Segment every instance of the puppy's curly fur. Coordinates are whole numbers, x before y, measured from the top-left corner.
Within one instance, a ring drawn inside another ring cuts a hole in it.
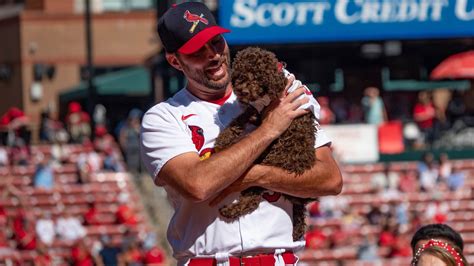
[[[232,77],[233,89],[238,99],[244,107],[244,112],[235,119],[231,123],[218,137],[215,144],[215,150],[218,152],[235,143],[246,133],[245,129],[251,124],[258,126],[261,121],[260,115],[256,109],[249,104],[266,95],[272,100],[279,98],[285,88],[287,80],[278,65],[278,60],[272,52],[255,47],[251,47],[238,52],[232,66]],[[297,175],[301,175],[306,170],[311,168],[315,161],[314,147],[316,130],[312,114],[309,113],[295,119],[284,133],[267,148],[255,163],[279,167]],[[241,192],[238,202],[220,208],[220,214],[224,217],[232,220],[256,210],[262,198],[263,188],[257,187],[252,187]],[[305,232],[305,205],[313,199],[298,198],[288,195],[284,196],[293,203],[293,240],[301,239]]]

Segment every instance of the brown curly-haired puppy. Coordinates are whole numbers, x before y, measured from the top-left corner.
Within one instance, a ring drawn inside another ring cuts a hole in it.
[[[231,123],[218,137],[215,143],[215,150],[218,152],[238,141],[243,135],[247,126],[251,124],[258,126],[261,122],[260,115],[256,109],[249,104],[266,95],[272,100],[279,98],[285,88],[287,81],[276,57],[273,53],[256,47],[251,47],[238,52],[232,66],[232,82],[234,92],[244,108],[244,112],[235,119]],[[315,126],[313,114],[309,113],[294,120],[286,131],[267,148],[255,163],[279,167],[297,175],[301,175],[306,170],[311,168],[315,161],[314,145],[315,141]],[[238,202],[222,207],[219,211],[222,216],[232,220],[256,210],[262,198],[263,188],[257,187],[252,187],[241,192]],[[293,236],[295,240],[301,239],[305,232],[305,204],[312,200],[293,197],[289,195],[284,196],[294,204],[293,213]]]

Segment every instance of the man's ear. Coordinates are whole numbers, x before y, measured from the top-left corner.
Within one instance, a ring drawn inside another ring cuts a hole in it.
[[[182,67],[180,62],[177,57],[176,54],[172,53],[166,53],[166,58],[169,64],[175,68],[176,69],[180,71],[182,71]]]

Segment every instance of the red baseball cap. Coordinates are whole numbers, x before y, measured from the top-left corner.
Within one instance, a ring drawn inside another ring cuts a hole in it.
[[[165,50],[170,53],[178,52],[184,54],[191,54],[197,51],[211,39],[217,35],[230,32],[228,29],[218,26],[214,17],[206,5],[200,2],[185,2],[185,3],[174,5],[164,13],[158,22],[158,33]]]

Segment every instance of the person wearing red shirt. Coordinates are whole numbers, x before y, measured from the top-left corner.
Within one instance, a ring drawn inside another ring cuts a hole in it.
[[[0,227],[5,227],[7,223],[7,216],[6,212],[4,208],[1,204],[0,202]]]
[[[88,209],[84,215],[84,224],[87,225],[100,225],[103,223],[99,220],[101,219],[98,217],[98,211],[96,207],[94,202],[90,202],[88,205]]]
[[[307,232],[305,237],[306,241],[306,248],[311,249],[318,249],[323,248],[326,243],[327,237],[322,231],[316,228],[312,228]]]
[[[86,139],[90,138],[91,130],[89,123],[90,123],[90,117],[87,113],[82,110],[82,106],[77,102],[71,102],[68,106],[68,113],[66,117],[67,128],[70,134],[72,141],[76,143],[82,143]]]
[[[38,266],[47,266],[52,265],[52,261],[53,261],[52,257],[50,256],[46,247],[43,243],[39,242],[38,246],[37,247],[37,251],[38,255],[35,258],[35,265]]]
[[[141,264],[144,258],[142,253],[138,246],[138,244],[136,240],[129,242],[126,248],[125,246],[123,253],[120,256],[120,261],[126,265],[134,265]]]
[[[29,230],[25,230],[21,229],[20,231],[16,232],[16,238],[18,245],[19,249],[26,250],[32,250],[36,249],[36,238],[34,234],[34,230],[33,229]]]
[[[125,193],[121,193],[118,198],[118,200],[120,204],[116,212],[116,220],[118,224],[123,224],[133,226],[137,224],[138,222],[138,218],[134,212],[133,208],[129,207],[127,203],[129,200],[129,195]]]
[[[334,123],[335,119],[335,116],[329,105],[329,101],[328,97],[321,96],[316,98],[319,103],[321,108],[320,111],[320,121],[319,119],[320,124],[330,124]]]
[[[143,263],[144,261],[145,265],[162,265],[164,262],[164,255],[162,250],[156,246],[153,246],[153,247],[145,252]]]
[[[138,219],[137,218],[134,214],[132,209],[126,204],[121,204],[118,208],[116,213],[117,223],[121,224],[130,225],[135,225],[138,223]]]
[[[419,128],[425,135],[425,140],[430,144],[432,143],[434,135],[433,130],[436,115],[436,111],[434,106],[427,91],[421,91],[418,95],[418,103],[414,106],[413,117]]]
[[[85,243],[81,240],[79,240],[71,249],[71,257],[72,265],[75,266],[92,266],[94,265],[94,261]]]
[[[409,234],[406,233],[395,236],[391,249],[387,257],[391,258],[398,257],[410,257],[412,254],[411,248],[409,244],[410,240],[408,235]]]
[[[379,245],[382,246],[390,247],[391,246],[395,243],[396,238],[395,237],[395,231],[393,227],[394,226],[386,225],[385,225],[379,237]]]

